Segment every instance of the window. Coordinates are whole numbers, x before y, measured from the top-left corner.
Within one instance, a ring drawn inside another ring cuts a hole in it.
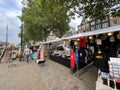
[[[102,29],[101,28],[101,24],[97,25],[96,26],[96,30]]]
[[[86,26],[82,25],[82,29],[85,29],[85,27]]]
[[[93,21],[92,20],[91,25],[95,25],[95,21]]]
[[[108,22],[102,24],[102,28],[104,28],[108,27]]]
[[[91,26],[91,31],[94,31],[95,30],[95,26]]]
[[[113,25],[117,24],[118,22],[117,18],[116,20],[115,18],[112,23],[113,23]]]

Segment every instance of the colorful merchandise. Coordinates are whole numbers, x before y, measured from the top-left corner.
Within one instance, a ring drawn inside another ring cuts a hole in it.
[[[86,37],[80,37],[80,47],[86,47],[86,43],[87,39]]]
[[[72,51],[70,54],[70,60],[71,68],[73,69],[75,65],[75,61],[76,57],[75,58],[75,53]]]

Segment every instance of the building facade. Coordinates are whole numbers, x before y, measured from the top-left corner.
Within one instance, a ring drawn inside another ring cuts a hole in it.
[[[100,19],[96,20],[91,20],[83,19],[81,23],[78,27],[78,31],[80,31],[77,33],[81,33],[91,31],[97,30],[109,27],[113,26],[120,25],[120,17],[114,17],[106,16],[104,20],[98,20]]]
[[[51,41],[52,40],[59,39],[59,37],[56,37],[56,36],[51,30],[50,34],[46,39],[46,41]]]
[[[120,17],[110,17],[110,26],[113,26],[120,25]]]
[[[62,37],[66,37],[71,36],[75,34],[76,34],[76,32],[75,28],[71,27],[69,31],[67,31],[65,35]]]
[[[90,31],[89,26],[88,20],[84,18],[83,19],[81,23],[78,27],[78,33],[82,33],[85,32]]]

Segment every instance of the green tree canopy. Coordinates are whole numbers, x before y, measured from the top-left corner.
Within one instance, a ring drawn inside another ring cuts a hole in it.
[[[75,4],[73,11],[75,13],[77,13],[81,16],[83,16],[87,18],[96,19],[104,19],[106,15],[116,16],[120,16],[120,0],[74,0],[76,1],[72,0],[70,1],[73,1],[74,6]]]
[[[61,37],[68,29],[69,31],[69,27],[68,22],[69,24],[70,19],[67,14],[68,9],[67,8],[62,6],[62,4],[58,3],[53,0],[29,0],[27,5],[28,6],[23,8],[23,13],[21,17],[20,16],[21,21],[24,21],[24,38],[26,38],[26,40],[36,40],[34,41],[42,40],[46,38],[50,32],[50,31],[54,31],[52,32],[56,34],[56,35]]]
[[[21,21],[24,21],[24,37],[26,41],[29,40],[36,40],[34,41],[42,40],[46,38],[50,32],[51,31],[56,34],[56,35],[61,37],[68,29],[69,31],[69,27],[68,23],[70,22],[71,18],[74,18],[75,14],[78,14],[79,16],[83,16],[87,18],[96,19],[102,19],[107,15],[116,16],[120,16],[120,0],[27,0],[27,7],[24,7],[23,9],[23,13],[21,17],[20,16]]]

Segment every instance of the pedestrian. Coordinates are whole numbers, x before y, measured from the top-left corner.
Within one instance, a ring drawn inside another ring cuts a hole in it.
[[[18,51],[19,53],[19,61],[22,61],[23,59],[23,55],[24,47],[20,47]]]
[[[25,58],[27,61],[28,64],[29,57],[31,53],[32,55],[32,50],[27,47],[24,49],[24,50],[23,54]]]
[[[75,62],[76,58],[75,53],[73,50],[73,48],[70,53],[70,59],[71,71],[72,75],[74,71],[73,71],[75,66]]]
[[[36,62],[39,58],[40,60],[40,50],[39,47],[36,53],[36,60],[35,60]]]
[[[15,53],[15,58],[18,58],[19,56],[19,49],[17,47]]]

